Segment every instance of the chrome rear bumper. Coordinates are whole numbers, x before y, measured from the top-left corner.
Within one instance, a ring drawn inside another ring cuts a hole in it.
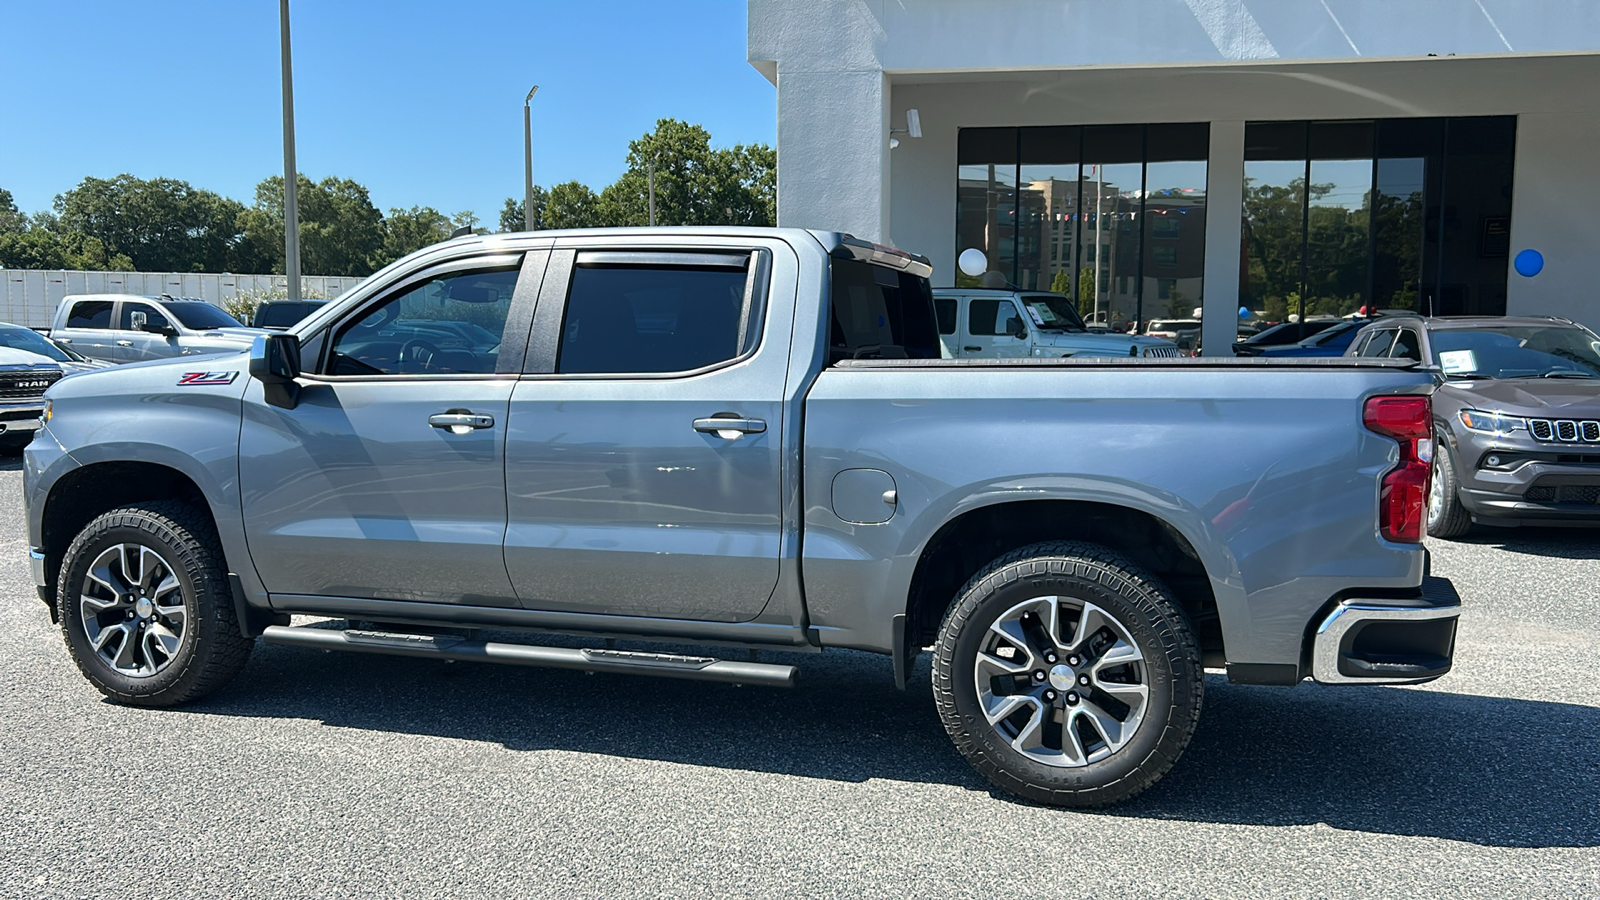
[[[1313,638],[1311,676],[1318,682],[1330,684],[1411,684],[1432,681],[1451,669],[1456,626],[1460,611],[1459,596],[1447,578],[1426,577],[1420,598],[1415,600],[1345,599],[1319,625]]]

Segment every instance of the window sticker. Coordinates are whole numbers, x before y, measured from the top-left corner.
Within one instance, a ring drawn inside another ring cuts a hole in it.
[[[1439,355],[1440,365],[1444,373],[1472,372],[1477,370],[1474,352],[1470,350],[1456,350],[1454,351],[1442,351]]]
[[[1042,325],[1047,325],[1056,321],[1057,317],[1053,311],[1048,306],[1040,304],[1030,304],[1029,309],[1034,312],[1034,316],[1036,320],[1042,320],[1038,323]]]
[[[1026,305],[1026,308],[1034,322],[1038,326],[1044,326],[1045,322],[1042,318],[1039,310],[1031,305]]]

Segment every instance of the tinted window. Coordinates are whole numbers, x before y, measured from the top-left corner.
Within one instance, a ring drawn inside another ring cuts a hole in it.
[[[854,358],[939,358],[941,354],[936,313],[927,279],[857,260],[839,260],[831,262],[830,356],[832,361]]]
[[[944,335],[954,334],[957,326],[958,310],[958,300],[951,298],[934,298],[939,334]]]
[[[296,324],[312,312],[319,308],[323,304],[315,302],[292,302],[287,301],[265,303],[260,306],[257,312],[254,324],[258,327],[287,328]]]
[[[997,335],[1010,336],[1011,322],[1020,320],[1013,303],[1008,299],[973,299],[970,304],[969,311],[968,332],[973,335]]]
[[[189,329],[200,330],[229,327],[239,327],[241,323],[217,307],[204,302],[184,302],[172,303],[167,307],[173,317]]]
[[[1553,324],[1530,326],[1511,325],[1480,329],[1443,329],[1430,332],[1430,341],[1435,363],[1447,373],[1477,374],[1497,378],[1545,377],[1580,378],[1600,376],[1600,342],[1594,335],[1579,327]]]
[[[1398,333],[1390,354],[1391,358],[1400,358],[1421,361],[1421,354],[1419,338],[1413,329],[1403,329]]]
[[[124,301],[121,312],[119,329],[124,330],[136,330],[132,321],[132,313],[141,312],[145,314],[147,326],[171,326],[164,315],[153,306],[149,304]]]
[[[1393,330],[1380,330],[1373,334],[1371,338],[1364,344],[1359,355],[1366,357],[1386,357],[1396,334]]]
[[[70,311],[67,323],[68,328],[84,328],[107,329],[111,327],[112,301],[79,301],[74,304]]]
[[[555,371],[564,374],[632,374],[685,372],[733,359],[741,355],[740,327],[743,320],[747,273],[740,267],[653,266],[581,266],[574,268]]]
[[[517,278],[516,270],[455,273],[423,283],[391,296],[340,327],[329,355],[329,375],[490,374],[496,371],[500,341]]]

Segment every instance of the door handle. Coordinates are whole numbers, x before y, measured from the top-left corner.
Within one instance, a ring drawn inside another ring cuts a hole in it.
[[[735,439],[744,434],[757,434],[766,432],[767,425],[764,420],[751,418],[729,417],[696,418],[693,422],[693,429],[698,432],[714,434],[725,439]]]
[[[128,347],[132,346],[132,342],[128,340],[119,340],[115,342],[119,346]]]
[[[465,434],[475,429],[491,428],[494,424],[493,416],[485,414],[474,414],[467,410],[453,409],[441,414],[431,415],[428,420],[430,426],[450,431],[455,434]]]
[[[983,348],[979,346],[964,346],[963,349],[966,352],[980,352]]]

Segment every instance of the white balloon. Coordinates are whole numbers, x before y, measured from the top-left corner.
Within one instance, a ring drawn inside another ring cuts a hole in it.
[[[958,265],[962,272],[969,276],[976,277],[980,276],[988,270],[988,262],[984,253],[976,248],[970,248],[959,254]]]

